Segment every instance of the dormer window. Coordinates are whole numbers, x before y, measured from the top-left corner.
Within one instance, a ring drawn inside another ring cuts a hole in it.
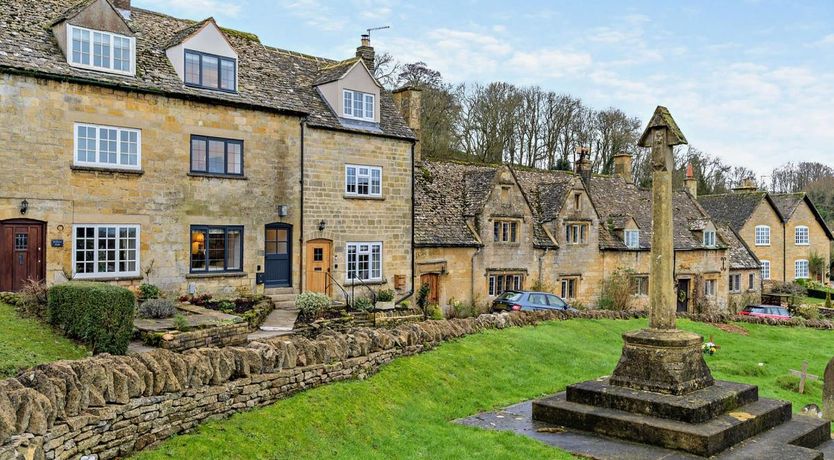
[[[135,38],[108,32],[99,31],[68,25],[67,29],[69,48],[67,55],[68,63],[75,67],[129,75],[133,75],[135,71]]]
[[[236,91],[236,59],[190,50],[185,50],[185,68],[184,81],[187,86],[226,91]]]
[[[365,93],[352,90],[343,90],[344,107],[344,116],[350,118],[368,121],[374,121],[374,110],[375,98],[374,94]]]
[[[707,230],[708,231],[704,231],[703,238],[703,243],[705,247],[711,248],[716,247],[716,232]]]
[[[637,249],[640,247],[639,236],[639,230],[624,230],[624,242],[627,247],[631,249]]]

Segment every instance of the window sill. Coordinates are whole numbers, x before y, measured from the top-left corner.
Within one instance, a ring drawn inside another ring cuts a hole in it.
[[[118,174],[133,175],[140,176],[144,174],[144,170],[140,169],[128,169],[116,168],[104,167],[75,165],[73,165],[69,168],[73,171],[84,172],[106,173],[113,174]]]
[[[187,279],[217,278],[238,277],[245,277],[249,274],[245,272],[208,272],[206,273],[189,273],[185,275],[186,280]]]
[[[248,180],[248,177],[241,175],[214,174],[210,173],[190,172],[186,174],[191,177],[208,178],[222,179],[243,180]]]
[[[126,275],[124,276],[100,276],[102,277],[94,276],[73,276],[72,281],[85,281],[98,282],[121,281],[131,281],[142,280],[145,278],[140,275]]]
[[[385,197],[384,196],[362,195],[356,195],[344,194],[343,197],[344,199],[363,200],[369,200],[384,201]]]
[[[363,282],[355,281],[346,281],[343,286],[359,286],[366,285],[370,286],[375,285],[384,285],[388,283],[387,279],[384,278],[379,280],[364,280]]]
[[[196,89],[213,91],[232,94],[238,94],[238,91],[235,89],[227,89],[216,87],[205,86],[193,83],[183,82],[184,86],[187,88],[191,88]]]

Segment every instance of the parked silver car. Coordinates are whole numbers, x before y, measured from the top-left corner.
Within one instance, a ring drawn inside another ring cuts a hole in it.
[[[577,311],[573,308],[559,296],[550,293],[531,291],[512,291],[505,291],[493,300],[491,308],[492,312],[507,311],[525,311],[548,310]]]

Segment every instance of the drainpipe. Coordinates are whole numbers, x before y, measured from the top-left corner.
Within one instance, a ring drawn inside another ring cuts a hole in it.
[[[783,222],[783,248],[782,246],[783,251],[783,283],[787,283],[787,253],[786,249],[787,245],[786,232],[787,222]]]
[[[411,297],[415,293],[416,275],[416,266],[415,253],[414,238],[415,232],[414,228],[415,224],[415,182],[414,178],[415,158],[414,159],[416,141],[412,141],[411,146],[411,277],[412,281],[410,289],[405,295],[395,302],[395,305]]]
[[[304,153],[305,129],[307,118],[303,117],[300,121],[300,177],[299,181],[300,193],[300,200],[299,213],[300,211],[299,240],[299,292],[302,292],[304,283],[306,282],[304,271],[304,259],[303,255],[304,247]]]
[[[471,301],[474,305],[475,297],[475,260],[476,256],[480,253],[482,247],[478,246],[476,250],[471,257],[471,280],[470,291]]]

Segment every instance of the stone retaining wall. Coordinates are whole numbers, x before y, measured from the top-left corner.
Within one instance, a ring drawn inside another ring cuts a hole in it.
[[[82,455],[97,454],[99,459],[120,457],[156,444],[175,434],[189,431],[203,421],[226,417],[234,413],[270,404],[293,393],[333,381],[367,377],[394,358],[422,352],[448,340],[489,329],[534,325],[541,321],[577,318],[596,319],[628,319],[646,317],[644,312],[585,311],[576,313],[550,312],[487,314],[475,318],[419,322],[388,329],[357,328],[344,333],[328,331],[311,340],[297,336],[289,338],[278,337],[240,347],[191,349],[183,353],[160,349],[133,356],[101,355],[77,361],[58,361],[21,372],[16,378],[0,381],[0,459],[74,459]],[[831,322],[794,319],[786,322],[728,315],[680,315],[696,321],[721,322],[732,320],[752,323],[834,328]]]
[[[194,348],[203,347],[220,347],[241,345],[246,343],[249,332],[249,324],[245,322],[240,323],[226,324],[191,331],[183,332],[173,331],[163,334],[159,343],[159,347],[172,351],[182,351]]]
[[[422,312],[418,309],[397,309],[368,312],[348,312],[343,316],[336,318],[326,318],[307,323],[302,319],[297,320],[293,329],[294,333],[313,338],[323,331],[328,330],[343,332],[358,327],[383,327],[390,328],[398,325],[419,322],[423,320]]]

